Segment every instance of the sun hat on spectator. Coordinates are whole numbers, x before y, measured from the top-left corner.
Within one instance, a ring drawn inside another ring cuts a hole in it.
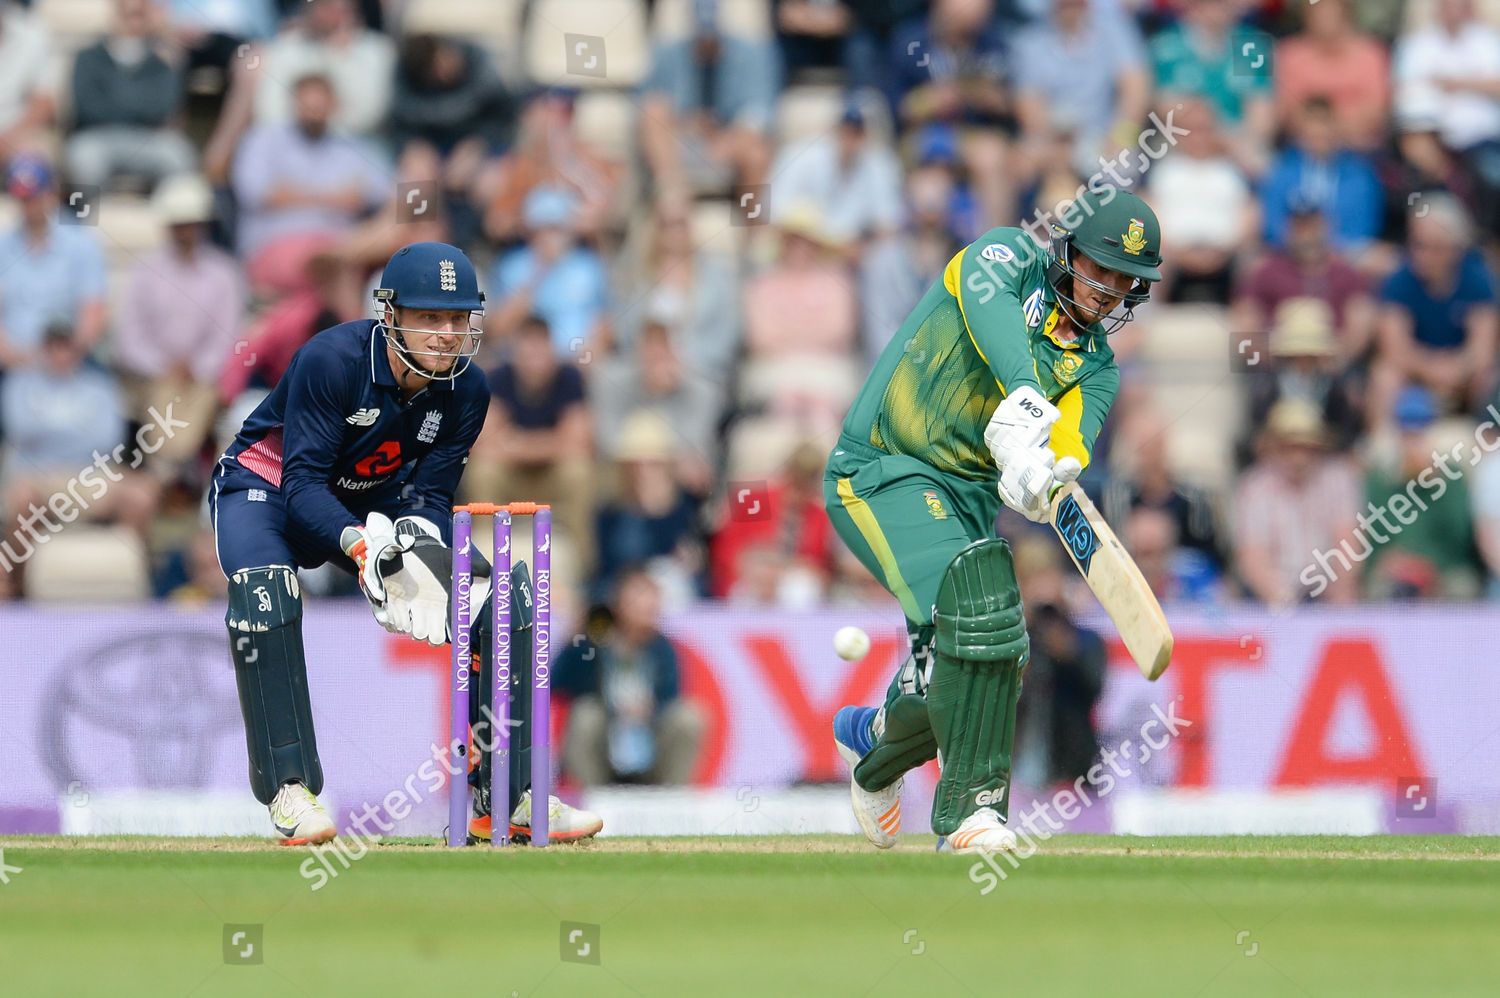
[[[1268,415],[1265,432],[1281,442],[1318,448],[1324,448],[1328,442],[1327,430],[1320,412],[1316,406],[1305,399],[1290,397],[1277,402]]]
[[[1334,351],[1334,337],[1333,314],[1329,305],[1323,300],[1309,297],[1297,297],[1283,302],[1277,310],[1270,340],[1270,348],[1273,356],[1284,357],[1330,356]]]
[[[637,410],[627,417],[621,429],[615,450],[616,459],[622,462],[650,462],[671,460],[677,451],[673,432],[659,413],[649,410]]]
[[[193,224],[210,221],[214,216],[213,192],[206,180],[198,174],[179,174],[167,178],[160,183],[152,198],[152,207],[162,223],[169,226]]]

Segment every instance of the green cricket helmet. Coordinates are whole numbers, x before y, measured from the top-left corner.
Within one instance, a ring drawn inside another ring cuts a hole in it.
[[[1083,307],[1074,297],[1075,280],[1111,296],[1119,293],[1080,274],[1073,265],[1074,253],[1081,253],[1098,265],[1135,279],[1123,297],[1123,313],[1105,317],[1105,333],[1112,333],[1134,318],[1134,309],[1149,299],[1152,284],[1161,280],[1160,224],[1153,210],[1139,196],[1116,188],[1084,191],[1052,226],[1048,279],[1061,304],[1073,320],[1078,321],[1072,310]]]

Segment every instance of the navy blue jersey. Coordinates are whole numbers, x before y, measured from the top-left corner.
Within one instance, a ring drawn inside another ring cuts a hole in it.
[[[250,415],[221,461],[216,487],[221,493],[272,487],[280,492],[292,532],[326,551],[337,551],[344,528],[362,524],[369,513],[377,510],[392,517],[409,514],[424,516],[439,526],[446,542],[451,528],[450,508],[470,449],[482,428],[490,400],[484,374],[474,365],[453,381],[437,381],[405,400],[389,363],[382,327],[373,318],[341,324],[320,333],[299,349],[277,387]]]

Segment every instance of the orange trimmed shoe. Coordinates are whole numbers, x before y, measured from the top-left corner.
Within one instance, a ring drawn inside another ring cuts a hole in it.
[[[548,835],[549,843],[570,843],[593,837],[602,830],[603,821],[597,814],[569,806],[553,794],[549,799],[549,822]],[[512,814],[509,825],[510,838],[517,841],[530,841],[531,792],[527,789]],[[490,816],[486,814],[471,819],[469,825],[469,839],[487,842],[492,838],[492,824]]]
[[[991,808],[984,807],[977,810],[962,822],[957,830],[945,842],[939,841],[939,851],[950,851],[961,854],[1011,852],[1017,849],[1017,836],[1005,826],[999,814]]]
[[[834,722],[834,733],[837,750],[849,768],[851,802],[857,820],[866,838],[877,848],[888,849],[896,844],[901,824],[901,794],[905,779],[898,779],[888,787],[876,792],[865,791],[854,778],[854,769],[864,754],[868,752],[871,741],[869,723],[877,712],[875,708],[845,706],[837,712]]]
[[[295,846],[320,844],[335,838],[336,826],[324,807],[301,782],[289,781],[281,786],[268,808],[273,824],[280,835],[282,845]]]

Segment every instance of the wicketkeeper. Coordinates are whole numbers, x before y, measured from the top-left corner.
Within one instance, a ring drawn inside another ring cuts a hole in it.
[[[1119,373],[1107,336],[1128,322],[1160,277],[1160,228],[1154,212],[1134,193],[1107,189],[1083,192],[1059,218],[1045,247],[1021,228],[994,228],[954,256],[888,345],[852,406],[825,476],[825,502],[836,529],[852,551],[899,601],[907,621],[913,656],[897,671],[881,708],[844,706],[833,721],[837,747],[851,769],[851,792],[859,825],[877,848],[893,846],[901,821],[900,796],[905,772],[937,756],[942,766],[930,820],[943,848],[969,852],[1011,849],[1017,838],[1006,826],[1016,705],[1029,645],[1010,547],[994,530],[1001,502],[1036,522],[1046,521],[1053,491],[1082,472],[1119,386]]]
[[[378,318],[344,323],[320,332],[298,351],[277,387],[251,414],[218,464],[210,500],[220,565],[229,581],[227,624],[246,732],[251,790],[269,809],[275,829],[290,843],[317,843],[333,838],[337,827],[316,796],[324,786],[309,696],[301,630],[302,605],[296,570],[331,562],[355,574],[377,620],[388,629],[438,646],[449,641],[451,506],[471,447],[482,427],[490,401],[486,378],[470,364],[478,349],[484,303],[473,266],[461,249],[429,241],[406,246],[391,256],[375,294]],[[519,607],[512,642],[518,699],[510,714],[522,723],[513,733],[512,835],[529,834],[531,803],[525,759],[529,750],[529,617],[524,596],[530,590],[526,566],[518,561],[511,578]],[[595,834],[603,824],[596,816],[567,807],[554,797],[549,801],[552,838],[563,841]],[[474,645],[484,650],[479,687],[488,690],[488,565],[476,568]],[[489,837],[487,780],[475,777],[477,812],[469,833]]]

